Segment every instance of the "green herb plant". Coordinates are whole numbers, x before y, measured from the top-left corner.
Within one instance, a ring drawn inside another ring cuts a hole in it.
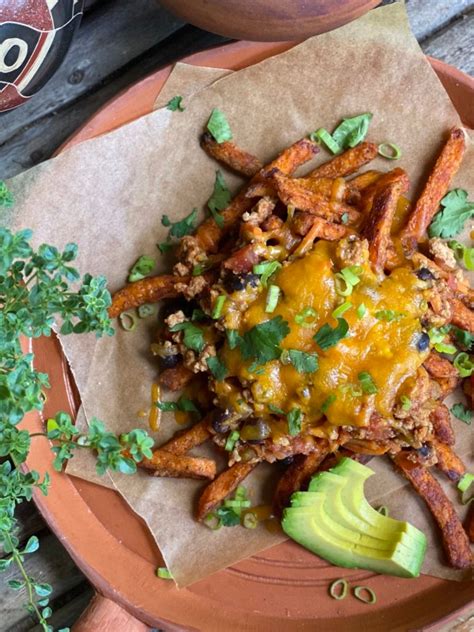
[[[82,278],[72,264],[77,255],[77,245],[70,243],[62,251],[48,244],[42,244],[36,250],[31,243],[32,231],[23,229],[15,233],[0,227],[0,542],[5,556],[0,561],[0,572],[17,568],[19,577],[6,582],[14,590],[25,590],[27,597],[26,609],[47,632],[54,628],[47,622],[53,612],[49,604],[52,587],[29,576],[25,566],[25,558],[39,548],[38,537],[32,536],[24,546],[20,543],[18,522],[15,516],[16,509],[21,503],[31,501],[34,493],[48,494],[50,479],[47,473],[42,476],[36,471],[26,471],[24,466],[32,441],[48,440],[54,453],[54,469],[61,470],[65,462],[79,449],[93,450],[97,458],[97,471],[102,474],[108,469],[133,474],[137,463],[145,456],[150,457],[153,441],[144,430],[137,430],[118,436],[107,431],[101,421],[92,418],[87,433],[79,433],[68,414],[61,412],[47,422],[44,432],[31,433],[19,425],[28,411],[42,410],[49,384],[47,374],[36,371],[33,365],[33,353],[23,353],[20,337],[33,338],[51,335],[53,328],[64,334],[93,332],[98,336],[114,334],[107,310],[112,301],[104,277],[86,274]],[[13,200],[4,183],[0,183],[0,205],[10,206]]]

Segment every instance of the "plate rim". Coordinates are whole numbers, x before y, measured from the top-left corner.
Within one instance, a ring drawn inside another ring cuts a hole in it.
[[[109,558],[101,564],[94,566],[94,561],[86,554],[88,546],[97,546],[97,537],[111,540],[110,545],[116,549],[120,548],[121,555],[125,557],[124,562],[137,565],[137,554],[126,547],[120,546],[115,536],[107,530],[93,513],[93,532],[87,540],[90,545],[66,532],[62,518],[48,507],[48,498],[35,493],[34,500],[43,517],[79,567],[93,584],[98,591],[111,598],[139,619],[151,625],[165,625],[168,630],[183,630],[185,624],[176,624],[166,617],[156,616],[137,604],[130,595],[129,585],[116,585],[112,577],[114,565]],[[86,138],[94,121],[115,104],[135,90],[153,90],[153,84],[158,77],[162,77],[161,90],[174,65],[174,63],[152,73],[119,93],[102,107],[71,136],[58,150],[61,151]],[[75,507],[81,506],[77,529],[91,528],[91,511],[70,477],[57,474],[54,478],[61,477],[65,483],[60,491],[57,480],[52,494],[61,492],[61,501],[67,501],[71,492],[75,495]],[[233,50],[251,45],[255,47],[257,43],[241,41],[207,49],[178,61],[200,65],[200,60],[211,52],[231,54]],[[453,610],[440,619],[424,626],[423,630],[434,630],[467,611],[473,604],[469,602]],[[433,60],[432,65],[451,75],[456,80],[468,83],[474,92],[474,79],[438,60]],[[270,46],[281,47],[275,54],[293,46],[296,42],[261,43],[262,59],[269,57],[265,52]],[[37,413],[29,413],[23,423],[37,427],[42,423],[42,415]],[[68,397],[65,376],[66,367],[63,361],[63,378],[57,383],[65,390],[60,398],[66,401]],[[154,565],[140,557],[146,577],[146,585],[148,590],[148,571],[154,572]],[[190,609],[190,592],[185,590],[179,591],[174,590],[175,594],[186,595],[186,608]],[[38,467],[38,460],[31,456],[26,463],[33,468]],[[175,603],[172,609],[179,608],[181,600],[178,598]],[[44,468],[45,463],[42,456],[39,460]],[[191,609],[199,608],[199,604],[194,604]],[[134,590],[137,596],[141,591]],[[265,617],[265,623],[271,620]],[[35,348],[42,345],[35,344]],[[193,629],[187,626],[187,630]],[[30,345],[28,341],[24,343]]]

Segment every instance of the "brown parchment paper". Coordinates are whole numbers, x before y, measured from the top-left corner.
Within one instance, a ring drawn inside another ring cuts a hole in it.
[[[9,182],[18,202],[10,222],[16,227],[32,226],[37,241],[49,240],[61,246],[72,239],[80,244],[79,268],[108,276],[111,291],[122,286],[126,272],[140,254],[156,254],[155,244],[166,236],[159,220],[164,212],[172,218],[181,217],[196,206],[203,207],[211,192],[216,166],[199,149],[199,134],[214,106],[227,113],[237,143],[267,161],[285,146],[320,126],[332,129],[341,118],[370,110],[374,115],[369,137],[377,141],[395,141],[404,151],[399,163],[412,177],[411,197],[415,197],[449,128],[460,121],[450,101],[411,34],[403,5],[396,4],[373,11],[349,26],[309,40],[290,51],[220,79],[187,99],[185,113],[161,109],[105,136],[84,143]],[[111,474],[112,482],[133,509],[146,520],[178,585],[184,586],[283,539],[264,530],[224,529],[214,533],[193,522],[191,510],[202,484],[190,481],[151,478],[141,473],[133,477]],[[151,318],[129,333],[118,329],[115,338],[96,340],[93,336],[61,338],[79,386],[86,420],[95,414],[116,432],[125,431],[141,423],[136,412],[149,406],[151,380],[156,379],[156,369],[147,352],[155,324]],[[463,575],[443,565],[439,536],[425,507],[383,459],[372,462],[378,474],[369,481],[369,500],[389,505],[391,515],[409,520],[428,534],[430,548],[422,571],[436,576],[460,579]],[[270,497],[272,470],[263,466],[258,468],[247,484],[255,502]],[[474,151],[471,145],[454,184],[474,193]],[[472,428],[455,420],[459,450],[472,470]],[[156,440],[163,442],[176,427],[172,419],[166,418]],[[87,463],[74,458],[70,471],[88,478]],[[380,159],[373,166],[387,171],[392,165]],[[231,188],[237,187],[239,178],[228,176]],[[167,269],[161,258],[156,271]],[[456,492],[443,481],[450,494]]]

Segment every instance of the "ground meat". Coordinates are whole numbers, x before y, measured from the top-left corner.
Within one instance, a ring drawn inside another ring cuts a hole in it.
[[[271,215],[275,207],[275,201],[268,197],[262,197],[257,203],[250,212],[243,213],[242,219],[243,221],[253,225],[259,225],[266,219]]]
[[[170,328],[174,327],[174,326],[183,322],[187,319],[186,318],[183,312],[184,311],[179,310],[179,311],[169,315],[165,320],[166,325]]]
[[[355,236],[350,236],[340,241],[337,246],[336,251],[336,257],[341,268],[353,265],[362,265],[368,261],[369,257],[368,243],[366,239],[361,239]]]
[[[182,294],[186,299],[190,300],[194,298],[199,294],[207,287],[208,283],[204,276],[197,276],[192,278],[189,284],[181,283],[176,283],[175,288],[178,292]]]
[[[423,316],[423,325],[433,327],[439,327],[451,321],[452,311],[452,293],[444,281],[440,280],[436,280],[429,293],[428,302],[431,309],[427,310]]]
[[[195,237],[187,235],[183,237],[180,242],[179,249],[179,257],[184,263],[188,264],[191,269],[196,265],[206,259],[206,252],[199,246]]]
[[[433,238],[429,240],[429,249],[436,264],[446,271],[454,271],[457,267],[457,262],[453,250],[448,246],[446,242],[439,238]]]
[[[174,274],[181,277],[188,276],[191,272],[191,268],[181,262],[179,262],[174,266],[173,270]]]
[[[202,352],[198,355],[192,350],[185,348],[180,349],[183,355],[183,364],[194,373],[204,372],[208,372],[207,358],[211,357],[216,355],[216,351],[215,346],[211,344],[206,344]]]

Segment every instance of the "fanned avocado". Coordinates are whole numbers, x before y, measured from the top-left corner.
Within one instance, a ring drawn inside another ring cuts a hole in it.
[[[373,472],[368,468],[350,459],[342,459],[338,465],[330,471],[317,474],[311,481],[308,492],[296,492],[291,499],[291,507],[285,509],[282,525],[285,532],[292,538],[310,550],[337,565],[351,568],[356,567],[369,569],[377,572],[407,577],[415,577],[419,575],[426,548],[426,539],[423,533],[408,523],[386,517],[372,508],[365,498],[363,488],[364,482]]]

